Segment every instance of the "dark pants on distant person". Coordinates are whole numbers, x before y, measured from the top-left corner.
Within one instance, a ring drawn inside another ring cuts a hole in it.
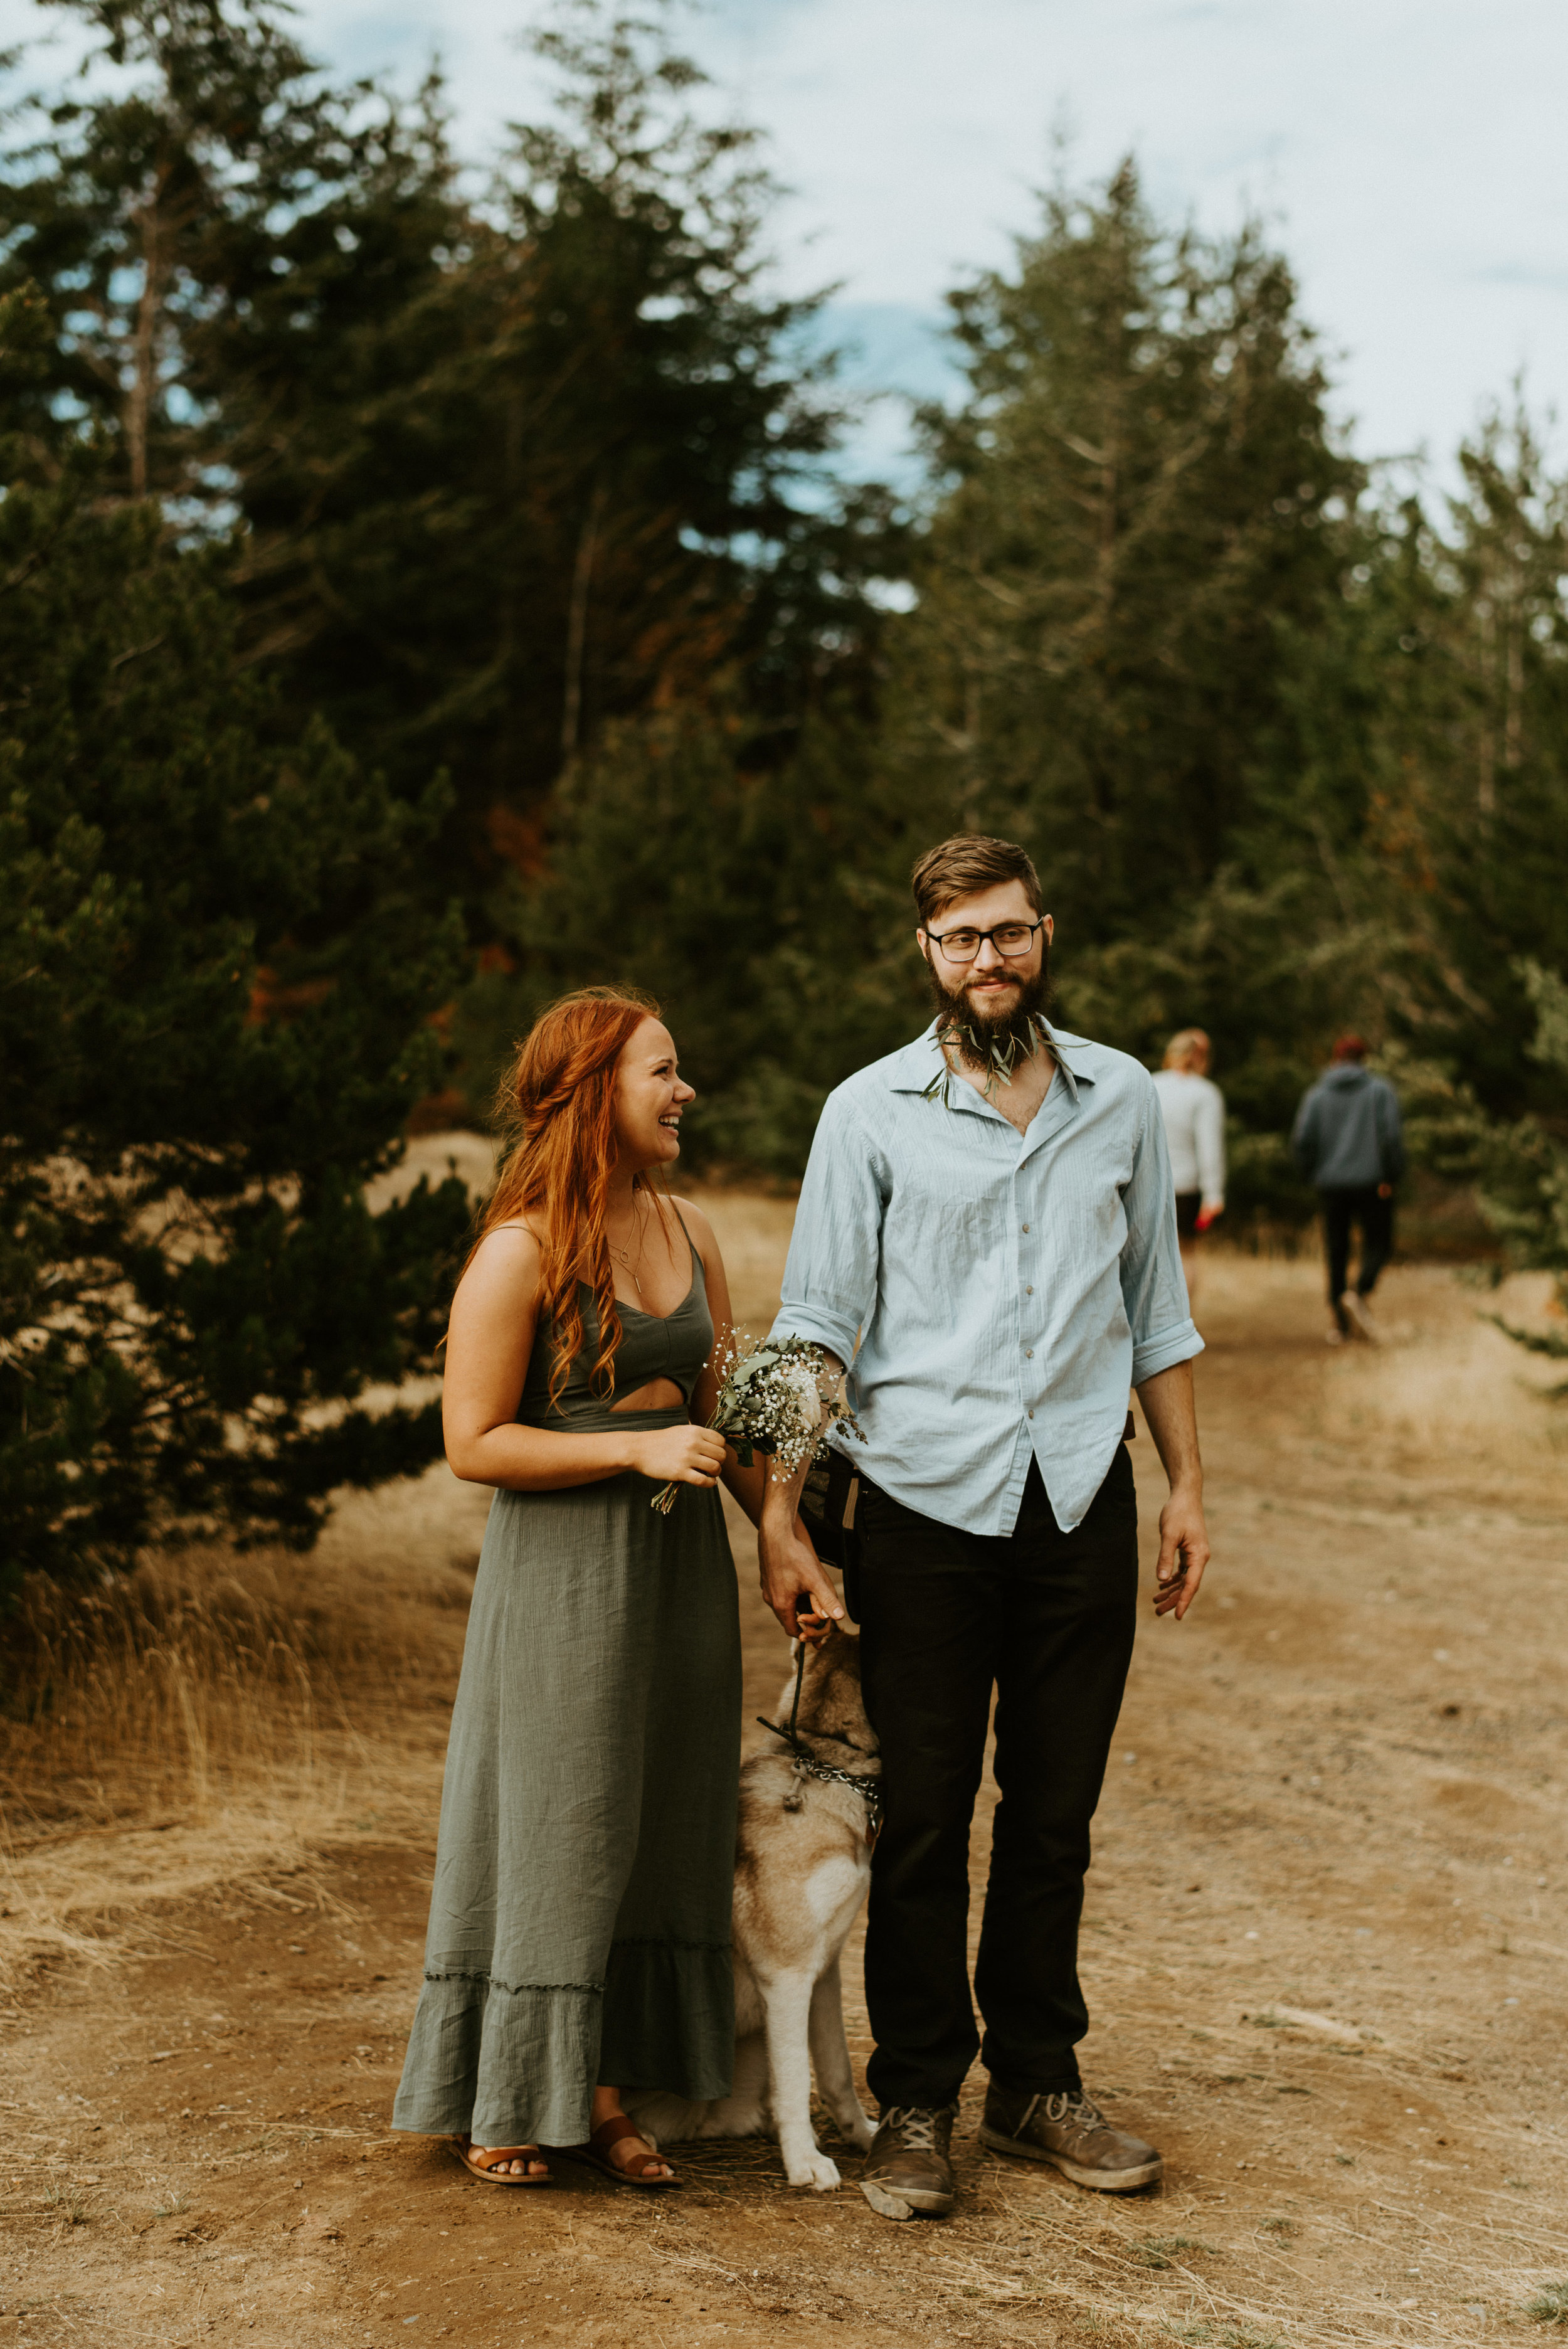
[[[1340,1300],[1348,1286],[1348,1264],[1353,1226],[1359,1226],[1361,1240],[1360,1266],[1355,1288],[1358,1296],[1369,1297],[1393,1250],[1393,1198],[1381,1196],[1376,1185],[1325,1187],[1320,1191],[1327,1261],[1329,1303],[1342,1330],[1347,1323]]]
[[[1057,1528],[1037,1467],[1033,1464],[1012,1536],[972,1535],[922,1516],[862,1481],[858,1510],[862,1681],[868,1714],[880,1742],[886,1811],[872,1865],[864,1967],[874,2048],[867,2080],[880,2105],[936,2108],[954,2102],[977,2052],[1001,2085],[1037,2094],[1078,2088],[1076,2046],[1088,2027],[1076,1962],[1089,1835],[1133,1647],[1138,1579],[1136,1498],[1130,1454],[1120,1446],[1085,1520],[1069,1535]],[[986,2031],[979,2042],[968,1976],[969,1837],[983,1765],[993,1686],[996,1692],[995,1776],[1000,1793],[974,1987]]]

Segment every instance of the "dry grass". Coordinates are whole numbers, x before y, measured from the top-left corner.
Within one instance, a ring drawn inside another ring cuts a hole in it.
[[[373,1496],[348,1495],[315,1553],[197,1547],[152,1559],[132,1577],[89,1593],[35,1584],[7,1635],[7,1715],[0,1728],[0,1798],[11,1843],[65,1826],[99,1826],[159,1814],[203,1820],[252,1781],[285,1771],[317,1776],[332,1751],[385,1729],[436,1670],[444,1678],[459,1646],[476,1548],[454,1542],[449,1518],[450,1477],[440,1469]]]
[[[384,1831],[428,1810],[488,1495],[459,1486],[441,1465],[418,1480],[346,1498],[315,1554],[197,1548],[150,1562],[135,1577],[87,1596],[35,1587],[7,1637],[7,1704],[0,1726],[0,1973],[45,1951],[119,1947],[123,1915],[257,1865],[294,1859],[322,1835]]]

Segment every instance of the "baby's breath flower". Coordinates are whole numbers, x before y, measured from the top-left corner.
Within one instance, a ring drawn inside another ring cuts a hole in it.
[[[742,1465],[749,1466],[758,1451],[773,1459],[775,1476],[787,1483],[804,1462],[826,1454],[828,1431],[837,1423],[862,1441],[862,1432],[841,1394],[841,1378],[830,1371],[820,1347],[794,1336],[759,1343],[747,1332],[738,1332],[715,1361],[720,1380],[719,1397],[707,1424],[727,1439]],[[651,1506],[667,1515],[680,1489],[672,1480],[655,1495]]]

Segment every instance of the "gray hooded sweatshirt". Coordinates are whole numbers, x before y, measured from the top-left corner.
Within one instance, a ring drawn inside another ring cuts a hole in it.
[[[1333,1065],[1304,1095],[1295,1123],[1291,1142],[1297,1164],[1305,1179],[1321,1188],[1362,1187],[1397,1181],[1405,1164],[1400,1113],[1396,1095],[1388,1083],[1353,1061]]]

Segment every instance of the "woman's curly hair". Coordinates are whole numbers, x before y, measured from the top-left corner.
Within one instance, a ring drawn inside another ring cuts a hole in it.
[[[500,1225],[526,1218],[542,1247],[539,1327],[550,1326],[554,1341],[549,1402],[554,1406],[585,1338],[582,1286],[593,1296],[599,1348],[590,1383],[602,1395],[614,1391],[614,1360],[623,1337],[604,1223],[608,1188],[616,1158],[615,1115],[616,1067],[624,1046],[643,1022],[660,1014],[654,999],[631,988],[590,988],[573,991],[543,1010],[520,1046],[498,1092],[497,1108],[506,1143],[500,1173],[482,1213],[475,1246]],[[662,1219],[664,1207],[646,1174],[637,1174],[634,1185],[651,1192]]]

